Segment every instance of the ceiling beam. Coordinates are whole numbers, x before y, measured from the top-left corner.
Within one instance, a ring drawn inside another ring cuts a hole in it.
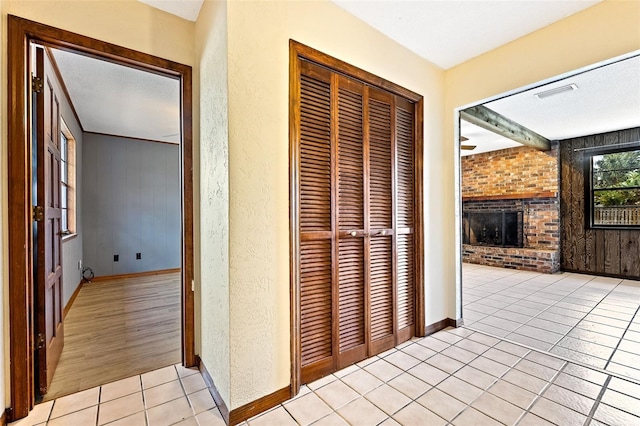
[[[478,105],[460,111],[460,115],[463,120],[517,142],[544,151],[550,150],[550,141],[542,136],[496,112],[482,105]]]

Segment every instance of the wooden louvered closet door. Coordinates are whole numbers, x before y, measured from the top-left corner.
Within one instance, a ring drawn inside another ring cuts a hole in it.
[[[392,94],[304,61],[300,65],[299,187],[299,227],[301,380],[305,383],[389,349],[413,336],[415,281],[413,239],[414,195],[413,104]]]

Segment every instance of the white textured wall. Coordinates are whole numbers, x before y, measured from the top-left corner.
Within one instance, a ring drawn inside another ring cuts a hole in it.
[[[425,198],[429,201],[426,206],[426,247],[427,325],[443,319],[454,309],[453,303],[448,307],[441,295],[455,265],[442,249],[442,241],[453,237],[442,233],[444,209],[439,198],[447,189],[430,183],[444,180],[442,135],[444,72],[364,24],[329,1],[300,2],[292,1],[244,1],[228,3],[229,102],[230,290],[230,309],[231,409],[235,408],[289,385],[290,371],[289,236],[289,159],[288,126],[289,38],[294,39],[422,94],[425,98]]]
[[[199,106],[200,110],[199,127],[199,169],[200,252],[199,261],[200,276],[199,285],[199,317],[201,358],[213,379],[221,396],[228,406],[230,400],[229,307],[229,189],[228,135],[227,46],[227,2],[206,1],[203,6],[196,25],[196,53],[198,62],[194,87],[199,87]]]
[[[194,64],[194,23],[160,11],[135,0],[101,0],[87,1],[65,0],[0,0],[1,33],[0,58],[0,69],[1,75],[0,88],[0,218],[2,225],[2,242],[0,249],[2,264],[0,282],[3,286],[3,299],[0,306],[4,320],[1,329],[3,335],[4,371],[0,371],[0,381],[4,382],[4,394],[0,388],[0,412],[10,404],[9,362],[8,281],[8,260],[7,247],[8,241],[7,216],[7,101],[5,89],[7,85],[7,14],[15,15],[140,51],[189,65]],[[194,114],[197,114],[197,106],[194,106]]]

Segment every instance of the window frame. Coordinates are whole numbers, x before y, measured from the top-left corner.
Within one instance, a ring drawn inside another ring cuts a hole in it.
[[[61,163],[66,169],[66,178],[63,179],[62,166],[60,171],[61,215],[66,215],[66,229],[61,229],[63,242],[77,236],[77,199],[76,195],[77,189],[77,176],[76,171],[77,157],[76,140],[63,119],[61,117],[60,146]],[[66,187],[66,203],[62,202],[63,193],[65,193],[61,188]],[[63,137],[66,141],[64,153],[63,151]],[[67,207],[62,207],[65,203]]]
[[[612,224],[598,224],[594,223],[595,217],[594,189],[593,186],[593,157],[603,155],[635,151],[640,151],[640,145],[632,145],[624,144],[623,146],[617,147],[608,146],[600,148],[593,148],[585,150],[583,158],[584,174],[583,173],[584,183],[584,188],[585,228],[597,230],[636,230],[640,229],[640,224],[635,225],[631,224],[622,224],[618,225]]]

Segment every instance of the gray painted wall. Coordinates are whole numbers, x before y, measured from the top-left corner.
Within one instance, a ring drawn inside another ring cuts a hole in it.
[[[83,140],[83,198],[84,265],[92,268],[96,277],[177,268],[181,266],[181,224],[179,146],[94,134],[85,132]],[[141,260],[136,260],[136,253],[141,253]],[[119,255],[119,262],[114,261],[115,254]]]
[[[66,96],[62,96],[60,100],[60,109],[62,118],[76,141],[76,236],[62,241],[63,295],[64,307],[66,305],[78,286],[81,280],[81,271],[78,266],[83,257],[82,188],[82,173],[83,133],[81,128],[73,113],[72,108]]]

